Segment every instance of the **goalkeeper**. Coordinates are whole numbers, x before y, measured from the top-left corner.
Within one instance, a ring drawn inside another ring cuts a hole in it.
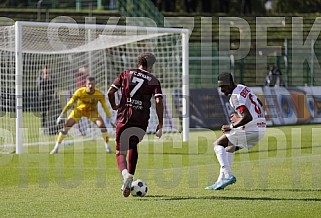
[[[54,147],[50,154],[58,153],[59,147],[61,143],[67,134],[70,128],[76,123],[84,116],[86,117],[96,124],[100,129],[104,140],[107,153],[113,153],[109,143],[109,138],[105,124],[102,118],[99,113],[97,108],[98,102],[100,102],[105,112],[106,116],[110,119],[111,115],[110,111],[107,106],[104,94],[100,90],[95,87],[95,81],[94,77],[86,77],[86,87],[82,87],[77,89],[65,107],[60,115],[57,119],[57,123],[60,123],[67,112],[76,102],[77,106],[73,109],[65,123],[63,130],[60,131]]]

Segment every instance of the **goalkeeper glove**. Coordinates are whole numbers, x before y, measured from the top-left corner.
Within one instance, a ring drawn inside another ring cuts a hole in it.
[[[56,125],[60,124],[63,119],[60,115],[57,119],[56,123],[58,124]]]

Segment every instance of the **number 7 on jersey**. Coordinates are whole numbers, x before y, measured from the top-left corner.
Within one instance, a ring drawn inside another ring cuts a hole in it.
[[[130,93],[130,97],[132,97],[142,85],[144,81],[144,79],[138,78],[134,76],[133,75],[132,82],[137,84],[135,86],[131,91]]]

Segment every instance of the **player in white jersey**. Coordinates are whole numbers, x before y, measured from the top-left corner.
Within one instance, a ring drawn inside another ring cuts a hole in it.
[[[229,73],[221,73],[218,77],[218,87],[220,87],[221,91],[224,95],[230,95],[229,103],[235,111],[230,118],[232,124],[223,125],[221,129],[224,134],[213,143],[214,148],[220,167],[220,173],[217,181],[204,189],[215,190],[223,189],[227,186],[236,182],[236,178],[233,174],[231,168],[234,156],[234,152],[243,148],[249,149],[256,145],[261,140],[265,133],[266,127],[266,122],[261,101],[258,98],[246,85],[235,84],[232,75]]]

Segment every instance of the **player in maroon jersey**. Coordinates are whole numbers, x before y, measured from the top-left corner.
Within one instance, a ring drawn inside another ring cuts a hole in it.
[[[138,157],[137,145],[143,138],[146,132],[150,115],[151,99],[154,94],[156,105],[156,111],[159,123],[156,129],[156,136],[161,137],[163,124],[163,102],[161,86],[159,81],[155,76],[151,74],[153,70],[153,66],[156,61],[155,56],[151,53],[142,53],[137,59],[137,68],[133,69],[129,69],[120,73],[111,86],[108,91],[108,95],[111,106],[114,110],[118,110],[117,116],[116,133],[116,156],[118,167],[124,179],[124,182],[122,187],[123,197],[129,197],[131,185],[136,168]],[[119,104],[116,104],[115,99],[115,93],[120,89],[122,96]],[[128,161],[126,158],[128,153]]]

